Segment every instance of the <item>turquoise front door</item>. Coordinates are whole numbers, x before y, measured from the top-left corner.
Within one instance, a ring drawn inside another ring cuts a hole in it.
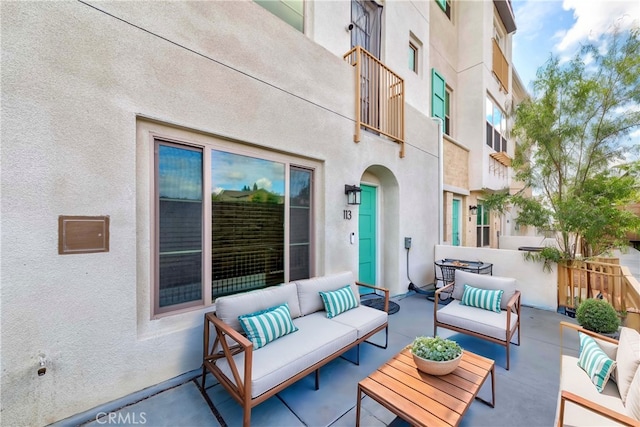
[[[460,246],[460,208],[461,204],[460,200],[454,199],[452,209],[452,246]]]
[[[376,284],[376,227],[377,221],[376,216],[377,196],[377,191],[376,187],[365,185],[361,185],[361,204],[359,207],[359,273],[358,278],[361,282],[374,285]]]

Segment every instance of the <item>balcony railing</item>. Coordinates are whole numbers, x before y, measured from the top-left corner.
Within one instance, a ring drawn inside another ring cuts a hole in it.
[[[611,303],[618,312],[623,312],[631,309],[636,310],[640,308],[640,285],[636,278],[632,276],[628,268],[617,263],[615,258],[606,260],[609,262],[581,261],[574,261],[571,266],[558,265],[558,306],[574,309],[585,299],[599,296]]]
[[[356,129],[354,137],[354,142],[359,142],[361,128],[365,128],[391,139],[400,145],[400,157],[404,157],[404,137],[405,133],[404,124],[405,117],[404,106],[404,80],[396,74],[370,53],[360,46],[356,46],[344,55],[344,59],[355,67],[356,81]]]
[[[508,91],[509,65],[498,43],[493,38],[493,71],[502,86],[507,93]]]

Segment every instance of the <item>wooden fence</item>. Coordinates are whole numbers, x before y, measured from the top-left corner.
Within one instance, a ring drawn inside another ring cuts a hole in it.
[[[558,307],[574,309],[578,306],[580,302],[587,298],[601,297],[611,303],[618,312],[636,311],[640,309],[640,285],[637,279],[632,276],[628,267],[621,266],[617,258],[608,258],[591,261],[573,261],[570,266],[558,264]]]

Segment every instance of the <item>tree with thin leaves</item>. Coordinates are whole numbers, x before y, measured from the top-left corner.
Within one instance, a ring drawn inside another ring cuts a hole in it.
[[[533,190],[533,198],[524,197],[522,192],[512,195],[505,192],[486,196],[486,204],[489,209],[504,211],[507,205],[518,206],[520,211],[516,223],[520,225],[531,225],[557,233],[559,250],[548,249],[543,257],[556,261],[575,259],[579,252],[584,257],[598,255],[612,248],[624,246],[626,233],[640,230],[640,219],[623,208],[627,205],[640,202],[640,163],[637,159],[640,146],[637,135],[633,138],[633,132],[640,129],[640,28],[629,31],[615,31],[600,42],[601,48],[593,44],[585,45],[572,60],[562,63],[558,57],[552,57],[537,73],[533,86],[534,94],[516,108],[513,134],[518,141],[512,166],[515,172],[514,178]]]

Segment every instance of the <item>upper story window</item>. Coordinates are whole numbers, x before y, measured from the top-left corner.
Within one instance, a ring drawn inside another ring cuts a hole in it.
[[[504,112],[491,98],[487,97],[486,100],[486,144],[491,147],[497,152],[507,152],[507,136],[506,115]]]
[[[436,2],[440,7],[448,18],[451,19],[452,0],[435,0]]]
[[[194,146],[161,138],[154,138],[155,204],[152,229],[154,235],[153,268],[153,315],[212,304],[217,297],[310,277],[313,273],[313,168],[291,163],[291,158],[255,150],[248,155],[238,153],[213,145]]]
[[[505,32],[497,21],[494,21],[493,34],[493,36],[495,40],[497,45],[499,46],[503,53],[506,51],[506,37]]]
[[[351,21],[354,27],[351,31],[351,47],[361,46],[377,58],[380,59],[381,29],[382,7],[375,2],[370,0],[351,0]]]
[[[452,91],[447,85],[445,88],[445,100],[444,123],[444,134],[449,135],[447,136],[452,136],[451,119],[451,107]]]
[[[303,32],[304,14],[304,5],[303,0],[253,0],[258,4],[301,32]]]
[[[408,64],[410,70],[416,73],[418,72],[418,68],[417,64],[418,58],[418,48],[411,42],[409,42],[409,48],[408,52],[409,56],[409,60]]]

